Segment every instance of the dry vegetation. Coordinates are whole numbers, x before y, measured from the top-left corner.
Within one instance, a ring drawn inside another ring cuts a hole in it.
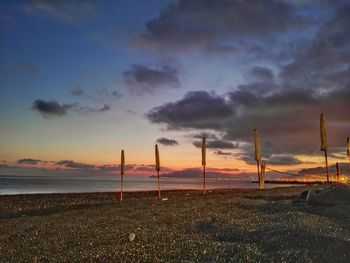
[[[237,190],[208,192],[204,197],[202,192],[188,191],[171,191],[162,193],[162,197],[169,197],[168,201],[158,201],[155,192],[126,193],[125,200],[122,204],[118,201],[118,195],[109,193],[0,196],[0,254],[1,262],[95,262],[284,262],[350,262],[350,206],[315,207],[297,203],[293,201],[309,187],[292,187],[267,190]],[[129,233],[136,233],[136,238],[131,243],[128,238]]]

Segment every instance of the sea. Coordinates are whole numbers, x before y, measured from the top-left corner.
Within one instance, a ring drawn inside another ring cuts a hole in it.
[[[43,193],[73,193],[96,192],[120,192],[120,176],[105,175],[97,176],[73,176],[51,175],[47,176],[43,175],[37,176],[4,175],[0,175],[0,195],[30,194]],[[144,191],[157,190],[157,178],[153,177],[136,175],[130,175],[124,177],[123,187],[125,192]],[[177,190],[190,189],[199,190],[203,189],[203,178],[161,178],[160,182],[161,190]],[[232,179],[208,179],[206,181],[206,187],[208,190],[213,189],[235,189],[239,188],[250,189],[258,188],[258,184],[250,181],[243,181]],[[280,187],[289,185],[266,184],[264,188]]]

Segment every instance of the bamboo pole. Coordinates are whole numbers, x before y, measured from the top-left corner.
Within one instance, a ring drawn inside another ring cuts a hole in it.
[[[158,146],[156,143],[155,148],[155,156],[156,164],[155,168],[157,172],[158,182],[157,180],[158,190],[158,198],[162,197],[161,196],[160,189],[160,159]]]
[[[337,174],[336,181],[339,182],[339,164],[337,161],[336,166]]]
[[[258,180],[259,188],[261,188],[260,184],[261,186],[261,174],[259,170],[260,170],[260,165],[258,160],[257,162],[257,166]]]
[[[262,181],[259,181],[259,188],[264,188],[265,182],[265,173],[266,163],[263,159],[263,161],[261,161],[260,179]]]
[[[347,137],[347,154],[349,161],[349,165],[350,163],[350,137]]]
[[[206,139],[207,138],[203,137],[202,144],[202,158],[203,174],[203,193],[206,194]]]
[[[123,201],[123,181],[124,173],[125,161],[124,150],[122,150],[121,153],[121,157],[120,172],[121,176],[120,191],[120,201]]]
[[[327,154],[328,148],[328,139],[327,134],[326,119],[325,114],[322,113],[320,117],[320,126],[321,144],[321,151],[324,151],[325,153],[326,172],[327,176],[327,182],[329,182],[329,177],[328,160]]]
[[[260,172],[259,170],[261,157],[260,152],[260,145],[259,134],[257,130],[258,129],[254,129],[254,136],[255,152],[255,159],[257,163],[257,173],[259,184],[260,186]]]
[[[325,157],[326,171],[327,178],[327,182],[329,182],[329,175],[328,160],[327,151],[326,150],[324,151]]]

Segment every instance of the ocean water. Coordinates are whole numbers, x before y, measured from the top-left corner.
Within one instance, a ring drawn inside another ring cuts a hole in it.
[[[26,194],[39,193],[70,193],[93,192],[118,192],[120,189],[120,176],[105,175],[99,176],[75,176],[36,176],[0,175],[0,195]],[[157,189],[157,178],[145,176],[128,175],[124,177],[124,191],[148,191]],[[203,189],[203,183],[202,178],[193,178],[189,179],[177,178],[161,178],[161,190],[190,189]],[[232,179],[207,179],[206,186],[207,189],[240,188],[257,188],[258,184],[247,181],[240,181]],[[266,184],[265,187],[270,188],[283,185]]]

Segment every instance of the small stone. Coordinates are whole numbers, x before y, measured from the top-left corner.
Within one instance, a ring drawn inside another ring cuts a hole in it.
[[[167,201],[169,199],[167,198],[162,198],[161,201]]]
[[[129,240],[130,242],[134,241],[135,237],[136,237],[135,233],[130,233],[129,236]]]

